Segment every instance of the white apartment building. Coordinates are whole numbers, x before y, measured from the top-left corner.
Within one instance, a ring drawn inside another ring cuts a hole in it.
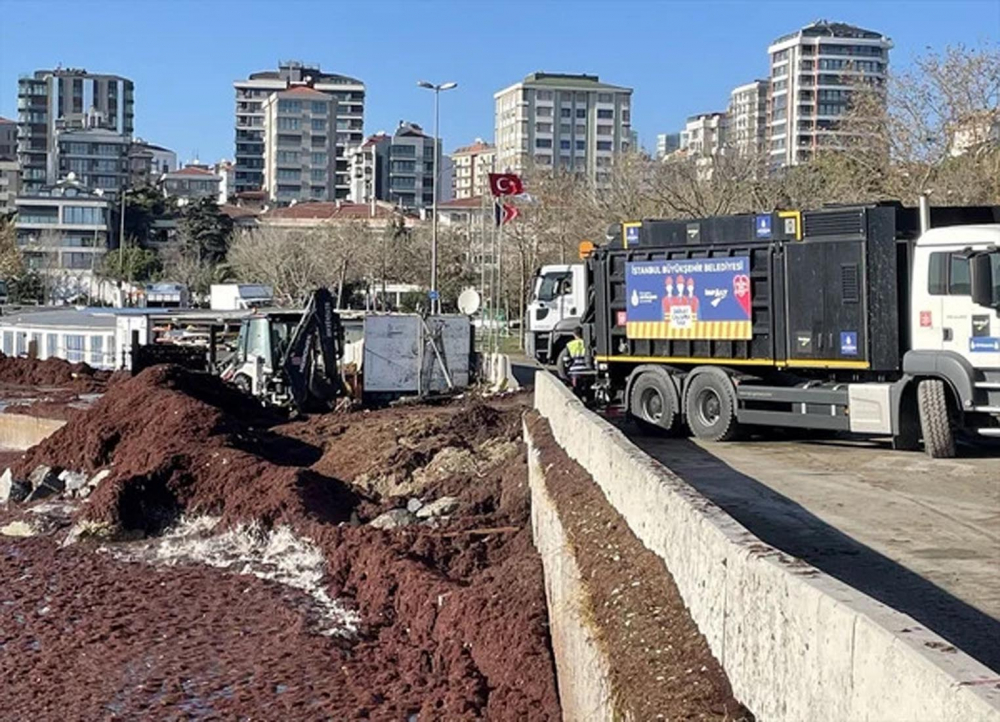
[[[854,87],[860,83],[884,87],[892,41],[884,35],[842,23],[821,20],[793,33],[777,39],[768,49],[770,57],[770,89],[768,131],[769,164],[773,169],[808,161],[819,148],[838,148],[837,121],[846,111]]]
[[[599,82],[598,76],[537,72],[495,94],[496,171],[520,172],[531,167],[558,169],[579,173],[600,185],[610,180],[610,168],[616,155],[629,150],[631,141],[631,105],[632,89]]]
[[[272,93],[285,90],[297,84],[306,84],[316,91],[329,95],[337,101],[336,125],[329,130],[334,146],[334,174],[330,183],[338,200],[348,197],[351,184],[348,163],[348,149],[363,142],[363,120],[365,96],[365,84],[358,79],[321,71],[317,64],[306,64],[299,61],[281,61],[278,70],[252,73],[248,79],[234,82],[236,118],[236,145],[233,192],[259,191],[264,185],[264,103]]]
[[[688,118],[685,128],[680,134],[680,150],[686,151],[686,156],[692,158],[711,158],[723,152],[726,143],[728,126],[726,112],[712,112],[695,115]]]
[[[351,185],[349,199],[355,203],[371,203],[378,200],[386,200],[389,174],[388,149],[392,139],[386,132],[380,131],[366,139],[362,144],[352,147],[349,151],[349,165]]]
[[[496,157],[496,147],[477,138],[473,144],[459,148],[451,154],[451,159],[454,165],[452,186],[454,199],[458,200],[479,197],[490,193],[488,173],[494,172]]]
[[[282,205],[295,201],[328,201],[337,199],[338,189],[334,181],[337,158],[334,126],[338,116],[338,101],[332,96],[301,84],[286,90],[272,93],[263,104],[264,125],[263,188],[270,200]]]
[[[766,148],[767,132],[767,109],[769,81],[759,79],[737,87],[731,91],[729,106],[727,112],[727,143],[738,153],[745,156],[763,154]]]

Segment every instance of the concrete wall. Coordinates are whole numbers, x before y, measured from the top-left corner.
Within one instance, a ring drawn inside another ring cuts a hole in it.
[[[879,722],[923,720],[1000,721],[1000,693],[997,675],[906,616],[760,541],[724,512],[632,444],[618,429],[587,409],[551,374],[540,372],[536,375],[535,406],[551,425],[554,436],[570,457],[587,469],[639,539],[665,561],[697,625],[730,678],[735,695],[762,720],[828,719]]]
[[[529,483],[531,494],[531,517],[534,543],[543,561],[550,632],[557,673],[563,719],[592,721],[622,719],[622,713],[616,713],[606,652],[597,639],[592,620],[594,615],[587,613],[589,598],[576,561],[576,554],[562,526],[555,503],[545,485],[544,474],[526,426],[525,437],[528,447]]]
[[[41,418],[17,414],[0,413],[0,450],[10,451],[25,450],[45,439],[57,430],[66,424],[65,420]]]

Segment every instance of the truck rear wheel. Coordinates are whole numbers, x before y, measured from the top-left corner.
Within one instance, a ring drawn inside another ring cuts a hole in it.
[[[568,347],[564,346],[559,352],[555,361],[557,375],[562,381],[567,382],[569,381],[569,375],[568,371],[571,359]]]
[[[629,399],[630,413],[642,426],[656,430],[670,432],[674,431],[678,424],[680,411],[676,391],[670,387],[670,377],[665,373],[646,371],[638,376],[632,386]]]
[[[708,369],[697,374],[690,380],[685,397],[685,412],[687,421],[692,432],[697,438],[710,441],[728,441],[734,439],[739,431],[739,425],[736,419],[736,398],[732,383],[725,373],[716,369]]]
[[[917,390],[917,398],[921,430],[926,453],[932,458],[953,458],[956,453],[954,435],[951,427],[948,406],[947,392],[943,381],[939,379],[927,379],[920,381]]]

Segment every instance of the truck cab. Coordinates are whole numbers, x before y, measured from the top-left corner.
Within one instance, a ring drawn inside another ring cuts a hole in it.
[[[579,323],[586,306],[588,293],[584,263],[545,265],[536,272],[526,314],[525,348],[528,355],[545,364],[555,364],[572,336],[573,330]]]

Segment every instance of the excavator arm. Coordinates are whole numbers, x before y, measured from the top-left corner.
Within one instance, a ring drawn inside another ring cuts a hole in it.
[[[326,406],[342,393],[339,364],[343,346],[343,334],[339,316],[335,310],[332,294],[325,288],[319,288],[312,294],[299,322],[291,335],[287,346],[280,361],[280,367],[286,379],[293,403],[299,411]]]

